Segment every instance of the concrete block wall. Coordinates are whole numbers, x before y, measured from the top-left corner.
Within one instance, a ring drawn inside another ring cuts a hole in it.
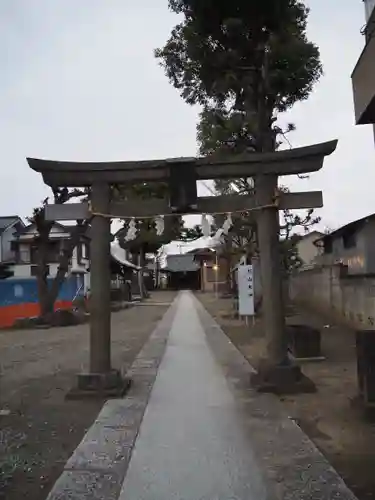
[[[302,271],[290,278],[289,292],[292,300],[305,304],[311,308],[329,315],[339,321],[359,329],[375,329],[375,277],[361,276],[345,276],[342,266],[337,265],[312,268]]]

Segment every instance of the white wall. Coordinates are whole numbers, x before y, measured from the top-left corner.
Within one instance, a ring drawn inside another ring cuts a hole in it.
[[[29,278],[33,277],[31,274],[31,265],[29,264],[18,264],[13,267],[14,274],[14,278]],[[49,277],[53,277],[57,275],[56,274],[58,269],[58,264],[50,264],[49,266],[50,272]]]
[[[316,267],[311,269],[299,272],[290,279],[290,296],[292,300],[306,304],[313,309],[320,311],[348,324],[356,328],[365,329],[375,329],[375,279],[371,277],[347,277],[343,276],[343,270],[340,265],[330,266]]]
[[[24,264],[20,263],[13,266],[14,278],[26,279],[29,278],[36,278],[31,274],[30,255],[30,243],[20,243],[20,258],[27,263]],[[74,248],[72,256],[72,263],[69,267],[68,275],[73,272],[78,273],[82,273],[84,277],[84,293],[86,294],[90,287],[90,274],[87,270],[89,266],[89,259],[81,259],[81,263],[78,263],[78,253],[77,248]],[[56,275],[59,267],[57,263],[51,263],[49,266],[49,278],[54,278]],[[62,233],[55,232],[59,238]],[[31,233],[30,238],[34,236]]]
[[[90,288],[90,274],[89,272],[84,275],[84,293],[85,295],[89,292]]]
[[[69,234],[60,232],[57,231],[52,229],[50,234],[49,237],[50,239],[55,240],[61,239],[61,240],[69,238]],[[34,239],[38,232],[34,231],[29,231],[31,232],[22,235],[22,239],[23,241],[27,240],[31,240]]]
[[[31,278],[30,265],[24,265],[18,264],[13,267],[14,277],[15,278]]]

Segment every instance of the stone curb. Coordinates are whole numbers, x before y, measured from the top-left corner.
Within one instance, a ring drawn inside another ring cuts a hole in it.
[[[140,352],[126,375],[133,381],[125,399],[113,399],[106,402],[94,423],[90,428],[66,464],[63,472],[48,495],[47,500],[117,500],[121,490],[122,485],[130,460],[132,451],[158,370],[161,361],[164,354],[170,331],[177,308],[177,296],[174,301],[156,327],[149,339]]]
[[[248,436],[268,491],[268,498],[274,500],[331,500],[335,499],[346,500],[357,500],[342,479],[312,442],[296,423],[286,415],[279,401],[272,395],[258,393],[250,388],[250,377],[254,370],[245,358],[229,339],[220,327],[196,297],[197,310],[213,353],[223,369],[244,415],[248,417],[245,423]]]

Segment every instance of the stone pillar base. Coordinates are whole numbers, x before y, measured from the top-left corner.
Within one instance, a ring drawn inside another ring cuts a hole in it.
[[[131,380],[127,378],[123,378],[118,370],[111,370],[110,372],[104,373],[88,373],[78,374],[77,381],[77,386],[71,389],[66,396],[66,399],[75,399],[96,398],[100,399],[119,398],[123,396],[130,386]]]
[[[311,393],[316,392],[316,387],[314,383],[303,374],[299,366],[294,364],[278,365],[271,365],[268,363],[263,361],[260,365],[257,372],[251,375],[251,386],[259,392],[276,394],[280,395],[285,394]]]
[[[360,416],[365,418],[368,422],[374,423],[375,421],[375,405],[371,402],[370,405],[364,400],[363,395],[356,395],[350,400],[350,404],[352,408],[353,408],[361,414]]]

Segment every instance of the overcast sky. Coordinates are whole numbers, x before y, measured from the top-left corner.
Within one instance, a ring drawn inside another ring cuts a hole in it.
[[[60,160],[99,161],[145,159],[196,155],[195,131],[198,109],[186,105],[164,75],[153,55],[153,49],[162,46],[177,20],[175,15],[168,12],[166,0],[0,0],[0,138],[1,154],[0,187],[0,215],[18,214],[24,218],[49,193],[40,177],[29,169],[25,160],[27,156]],[[339,138],[338,152],[326,160],[324,169],[307,180],[293,180],[290,185],[296,190],[322,189],[324,193],[323,225],[333,228],[375,211],[373,188],[375,184],[375,145],[371,126],[355,127],[350,75],[364,45],[360,30],[364,23],[364,7],[362,0],[309,0],[310,12],[309,37],[320,46],[325,75],[308,101],[297,105],[284,119],[295,122],[298,131],[289,137],[294,147]]]

